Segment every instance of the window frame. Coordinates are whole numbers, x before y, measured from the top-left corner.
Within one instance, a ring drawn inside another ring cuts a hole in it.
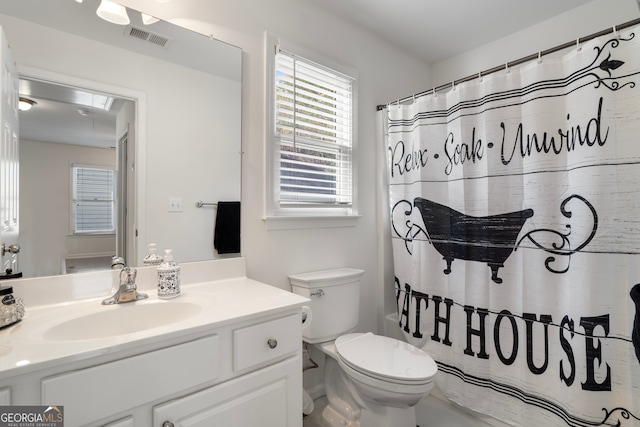
[[[265,157],[265,177],[264,200],[265,211],[264,219],[270,229],[289,228],[308,228],[342,226],[353,226],[358,217],[357,164],[358,127],[357,122],[358,78],[356,70],[351,67],[339,64],[324,57],[271,34],[265,32],[265,86],[266,90]],[[308,61],[338,72],[353,79],[352,86],[352,128],[351,167],[352,199],[350,207],[302,207],[298,206],[282,207],[276,205],[276,197],[279,187],[280,158],[276,149],[277,144],[275,130],[276,99],[275,86],[275,70],[276,54],[279,49]]]
[[[80,236],[103,235],[109,235],[116,234],[117,229],[117,225],[116,221],[118,204],[117,199],[117,185],[118,177],[116,168],[112,166],[100,165],[94,165],[79,163],[71,163],[69,168],[70,174],[70,178],[69,182],[70,188],[70,228],[71,235]],[[111,202],[112,204],[112,216],[113,228],[110,230],[105,230],[85,231],[77,230],[76,215],[76,187],[75,170],[77,169],[91,169],[112,171],[113,175],[113,198]]]

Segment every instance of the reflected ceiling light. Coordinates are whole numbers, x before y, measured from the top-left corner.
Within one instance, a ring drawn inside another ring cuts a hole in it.
[[[144,14],[146,13],[141,13],[142,21],[144,25],[150,25],[159,21],[159,19],[150,15]]]
[[[119,25],[128,25],[130,22],[128,15],[124,6],[115,3],[109,0],[102,0],[96,12],[99,17],[109,22]]]
[[[27,98],[21,97],[19,97],[19,110],[22,111],[26,111],[30,110],[33,106],[37,104],[37,102]]]
[[[84,1],[82,0],[75,0],[76,2],[81,3]]]

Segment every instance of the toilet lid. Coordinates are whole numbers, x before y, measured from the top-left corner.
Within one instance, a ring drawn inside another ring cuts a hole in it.
[[[355,333],[341,336],[335,342],[337,352],[342,361],[354,369],[371,376],[405,382],[428,382],[434,377],[437,371],[437,366],[434,360],[425,352],[420,349],[405,342],[391,338],[370,333]]]

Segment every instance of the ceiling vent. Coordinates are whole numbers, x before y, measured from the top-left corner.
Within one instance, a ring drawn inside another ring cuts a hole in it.
[[[148,42],[155,45],[162,47],[168,47],[171,41],[169,38],[156,33],[154,33],[144,29],[132,26],[127,26],[125,30],[125,35]]]

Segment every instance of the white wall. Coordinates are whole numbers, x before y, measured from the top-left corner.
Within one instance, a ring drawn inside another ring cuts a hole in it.
[[[115,150],[96,148],[71,146],[66,144],[20,140],[20,204],[21,250],[19,260],[21,270],[25,277],[56,275],[61,273],[63,260],[67,257],[82,254],[94,255],[103,254],[111,255],[115,253],[115,235],[83,236],[72,236],[70,223],[71,207],[71,173],[70,168],[72,163],[115,167]]]
[[[431,83],[429,66],[371,34],[319,9],[316,2],[305,0],[223,0],[212,2],[205,0],[184,0],[160,4],[153,0],[123,0],[122,3],[226,41],[243,49],[242,112],[243,171],[242,176],[242,251],[246,259],[248,276],[255,279],[289,290],[288,274],[338,267],[360,268],[366,271],[362,290],[360,323],[363,330],[377,330],[377,322],[382,313],[378,291],[382,286],[378,272],[377,250],[380,235],[376,222],[377,208],[375,182],[379,173],[376,167],[376,157],[382,153],[382,147],[376,144],[375,106],[420,90]],[[330,59],[357,69],[359,78],[358,119],[358,198],[359,212],[362,216],[354,227],[314,229],[268,230],[262,218],[263,210],[265,164],[264,133],[265,129],[264,82],[264,31],[280,36]]]

